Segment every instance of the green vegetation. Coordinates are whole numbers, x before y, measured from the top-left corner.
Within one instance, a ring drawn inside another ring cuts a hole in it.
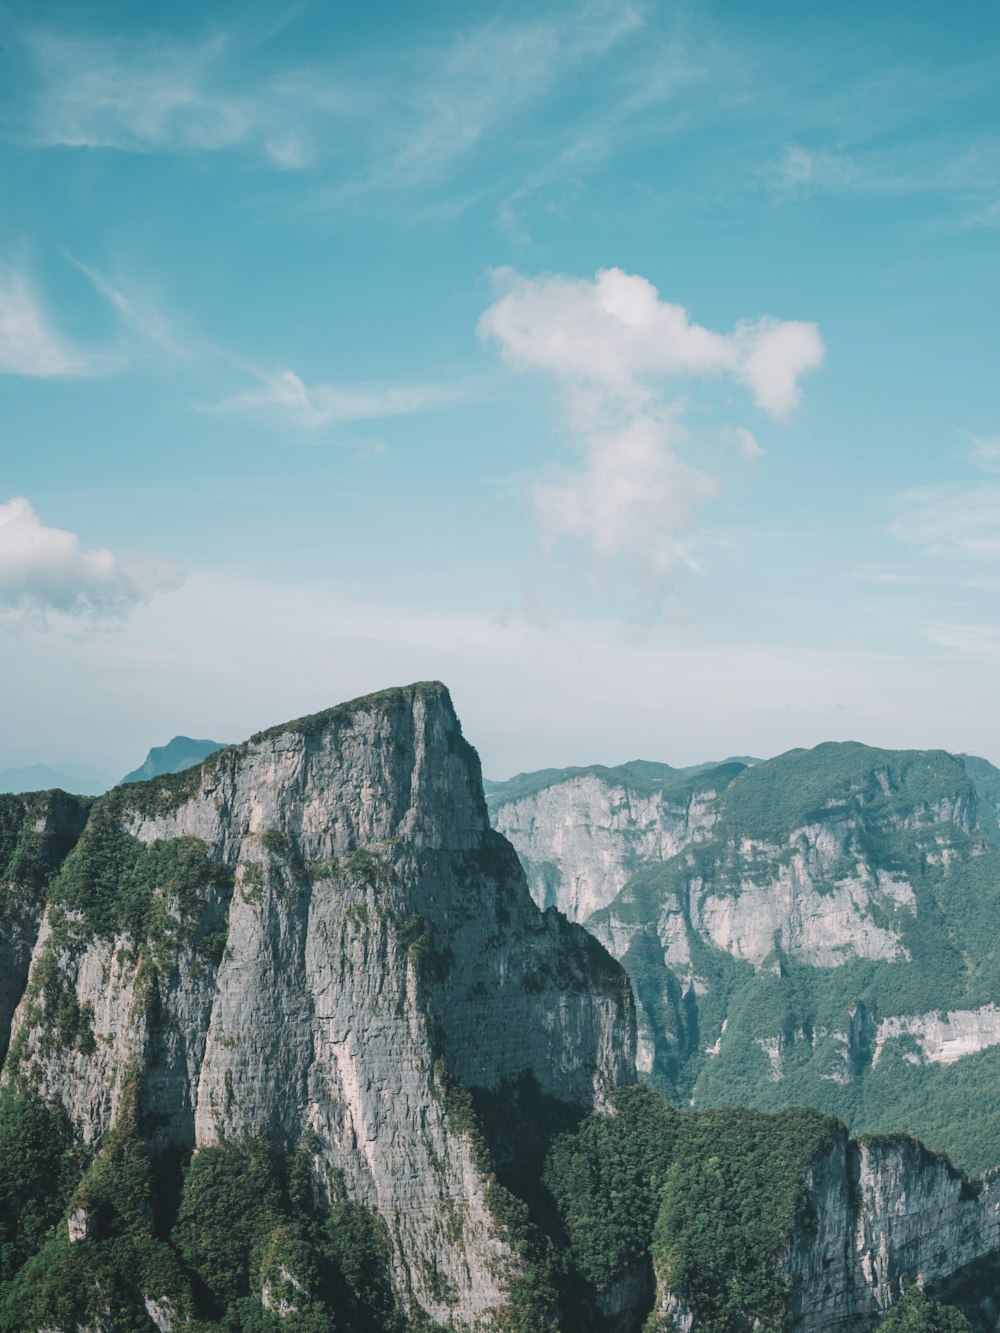
[[[619,1089],[613,1096],[614,1115],[587,1117],[577,1132],[556,1138],[544,1167],[543,1184],[554,1200],[568,1240],[570,1256],[580,1275],[598,1291],[606,1288],[633,1269],[648,1254],[662,1186],[673,1159],[679,1124],[685,1117],[648,1088]]]
[[[704,764],[683,768],[677,768],[649,761],[635,760],[613,767],[598,765],[541,770],[517,775],[503,782],[487,781],[483,783],[489,810],[495,810],[506,804],[532,795],[564,781],[591,775],[609,786],[623,786],[634,792],[645,795],[661,792],[670,799],[680,801],[697,791],[712,789],[720,792],[747,766],[740,760],[728,760],[720,764]]]
[[[959,1311],[950,1306],[930,1301],[918,1287],[912,1286],[907,1289],[902,1298],[880,1324],[881,1333],[971,1333],[971,1325]]]
[[[786,1326],[787,1283],[779,1267],[780,1258],[797,1225],[810,1226],[804,1180],[810,1166],[830,1151],[840,1130],[839,1122],[812,1110],[791,1110],[773,1118],[740,1108],[729,1108],[681,1117],[673,1161],[665,1176],[653,1240],[653,1253],[659,1279],[698,1315],[698,1327],[706,1333],[727,1333],[750,1325],[765,1333],[780,1333]]]
[[[146,1300],[160,1302],[196,1333],[435,1333],[424,1316],[402,1308],[389,1283],[389,1234],[379,1215],[349,1200],[339,1173],[316,1176],[316,1138],[285,1154],[260,1139],[232,1141],[201,1149],[188,1162],[175,1150],[153,1161],[129,1114],[90,1154],[74,1141],[64,1112],[7,1094],[0,1098],[0,1333],[43,1327],[74,1327],[103,1312],[122,1333],[151,1333]],[[605,1326],[598,1301],[622,1279],[639,1279],[631,1320],[636,1333],[652,1302],[652,1273],[693,1312],[703,1333],[729,1333],[752,1326],[764,1333],[783,1333],[788,1292],[782,1258],[796,1229],[809,1234],[807,1175],[843,1133],[838,1121],[801,1109],[771,1116],[743,1109],[679,1111],[646,1087],[613,1092],[610,1113],[585,1116],[543,1094],[530,1077],[491,1093],[454,1084],[441,1065],[435,1073],[451,1131],[467,1136],[486,1179],[486,1203],[520,1260],[507,1274],[507,1303],[496,1327],[504,1333],[599,1333]],[[910,1291],[884,1326],[894,1333],[958,1333],[967,1327],[958,1313]],[[446,1304],[452,1291],[443,1273],[424,1274]],[[456,1214],[451,1243],[463,1245],[463,1220]]]
[[[0,794],[0,925],[20,925],[40,912],[48,883],[72,848],[85,823],[92,800],[56,791],[21,795]]]
[[[650,1083],[674,1101],[705,1106],[739,1104],[769,1110],[807,1104],[841,1117],[855,1133],[902,1125],[948,1153],[967,1171],[978,1172],[1000,1163],[1000,1115],[991,1080],[1000,1063],[990,1050],[946,1068],[922,1062],[919,1043],[907,1036],[887,1043],[873,1068],[873,1039],[879,1020],[899,1015],[933,1015],[995,1003],[1000,995],[1000,843],[995,812],[1000,773],[988,763],[934,751],[896,752],[846,742],[792,752],[742,770],[728,786],[712,834],[666,862],[638,866],[613,905],[594,915],[592,927],[606,926],[610,918],[635,930],[623,960],[638,1001],[640,1022],[655,1050]],[[806,857],[817,893],[842,892],[845,881],[867,877],[872,886],[851,910],[899,938],[902,956],[890,962],[857,958],[847,947],[842,965],[807,966],[782,951],[780,938],[760,971],[710,944],[694,925],[699,904],[710,896],[739,898],[746,883],[769,886],[791,871],[794,857]],[[657,930],[669,910],[687,939],[697,992],[666,966]],[[820,825],[845,848],[826,868],[799,831],[807,825]],[[779,1079],[765,1047],[781,1059]],[[901,885],[903,901],[893,899],[891,885]]]
[[[74,1144],[69,1120],[62,1108],[49,1107],[34,1097],[18,1098],[5,1091],[0,1096],[0,1285],[9,1281],[26,1260],[38,1251],[51,1229],[61,1217],[79,1177],[83,1162]]]
[[[124,831],[118,801],[107,798],[96,805],[87,826],[51,887],[49,900],[81,918],[83,935],[110,938],[124,932],[137,942],[150,940],[158,952],[193,939],[209,891],[231,892],[232,872],[209,856],[205,844],[195,838],[185,837],[146,844]]]
[[[318,1206],[307,1149],[283,1157],[262,1141],[248,1140],[201,1150],[184,1170],[176,1153],[154,1163],[127,1116],[90,1158],[74,1143],[65,1115],[33,1100],[0,1097],[0,1333],[18,1333],[41,1326],[74,1327],[101,1313],[112,1318],[117,1333],[150,1333],[146,1298],[167,1303],[194,1333],[214,1328],[243,1333],[431,1333],[424,1320],[410,1321],[400,1308],[388,1282],[388,1235],[379,1216],[349,1201],[335,1178],[330,1181],[331,1206]],[[61,1218],[70,1215],[77,1230],[74,1242]]]

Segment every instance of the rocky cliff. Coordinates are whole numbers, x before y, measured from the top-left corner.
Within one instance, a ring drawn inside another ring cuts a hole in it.
[[[639,1068],[670,1095],[699,1104],[739,1102],[768,1107],[808,1103],[836,1112],[857,1129],[908,1128],[949,1151],[973,1171],[1000,1163],[1000,1122],[990,1090],[1000,1072],[1000,968],[991,924],[1000,905],[1000,859],[997,830],[997,771],[984,761],[927,751],[885,751],[855,744],[830,744],[744,767],[727,765],[691,773],[682,791],[668,769],[657,780],[629,783],[621,769],[521,777],[490,791],[492,817],[517,848],[537,902],[556,902],[624,961],[640,1003]],[[944,1063],[959,1069],[965,1103],[984,1113],[958,1119],[954,1092],[937,1076]]]
[[[308,1143],[316,1187],[373,1208],[386,1226],[394,1284],[403,1299],[442,1321],[472,1323],[501,1309],[522,1262],[508,1226],[490,1210],[490,1182],[468,1125],[454,1115],[455,1088],[483,1088],[501,1100],[528,1077],[540,1096],[585,1109],[634,1075],[634,1019],[630,992],[621,970],[585,932],[533,904],[515,854],[488,824],[477,757],[463,737],[445,688],[434,684],[384,692],[263,733],[185,773],[115,790],[92,805],[31,812],[40,838],[58,823],[76,844],[42,898],[9,874],[5,903],[16,907],[17,927],[5,933],[0,1015],[17,1000],[2,1083],[65,1108],[84,1143],[97,1145],[129,1115],[142,1127],[151,1152],[261,1138],[290,1149]]]
[[[1000,1252],[1000,1180],[996,1176],[972,1186],[944,1159],[928,1152],[917,1140],[900,1135],[866,1141],[851,1141],[841,1127],[831,1135],[832,1143],[803,1171],[795,1218],[776,1256],[775,1274],[789,1294],[785,1311],[788,1328],[796,1333],[827,1333],[835,1329],[873,1330],[909,1287],[917,1287],[932,1298],[956,1303],[977,1328],[996,1328],[999,1310],[994,1283]],[[708,1312],[704,1285],[677,1283],[686,1236],[665,1245],[658,1257],[654,1326],[659,1330],[693,1330],[702,1325]],[[753,1281],[744,1281],[742,1290],[729,1291],[734,1328],[738,1325],[737,1311],[752,1323],[756,1309],[747,1299]],[[723,1293],[715,1289],[716,1305]]]

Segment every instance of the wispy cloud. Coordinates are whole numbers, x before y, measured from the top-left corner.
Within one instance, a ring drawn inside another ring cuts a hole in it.
[[[970,144],[957,151],[953,140],[940,137],[929,141],[925,136],[920,141],[889,147],[876,143],[852,143],[830,147],[808,147],[795,141],[786,145],[779,157],[765,165],[760,176],[767,187],[784,194],[817,193],[839,193],[893,195],[945,193],[966,198],[987,197],[1000,188],[1000,143],[991,141]],[[974,215],[975,220],[986,223],[994,211],[992,203]]]
[[[26,275],[12,268],[0,266],[0,374],[47,378],[80,377],[101,373],[106,367],[106,358],[76,346],[56,329],[41,300]]]
[[[250,413],[276,417],[308,430],[329,425],[370,420],[416,412],[451,402],[460,396],[460,391],[454,388],[432,385],[388,385],[352,386],[329,384],[308,385],[291,369],[271,375],[255,370],[260,386],[236,394],[205,410],[216,413]]]
[[[929,641],[958,653],[994,662],[1000,662],[1000,630],[995,625],[931,623],[924,628],[924,635]]]
[[[950,557],[966,561],[992,561],[1000,559],[1000,485],[947,483],[907,491],[898,497],[899,512],[888,524],[888,533],[906,544],[931,556]]]
[[[274,419],[303,431],[418,412],[453,402],[465,395],[462,387],[436,384],[364,384],[308,383],[293,369],[269,372],[235,352],[181,325],[153,300],[91,266],[70,260],[118,316],[118,332],[104,347],[77,346],[60,335],[26,277],[14,270],[0,268],[0,374],[59,378],[118,374],[141,365],[154,365],[161,374],[181,367],[215,385],[222,379],[247,385],[199,411],[222,414],[239,413]]]
[[[972,437],[971,444],[971,452],[972,460],[979,466],[988,471],[1000,470],[1000,436],[979,437]]]
[[[109,548],[83,549],[75,533],[44,525],[31,504],[21,496],[0,504],[0,610],[36,621],[48,621],[53,615],[81,619],[103,619],[122,616],[157,593],[178,587],[184,578],[183,566],[164,559],[134,554],[121,560]]]
[[[553,481],[535,486],[534,499],[544,536],[575,538],[603,557],[628,556],[659,580],[692,562],[689,537],[699,511],[720,492],[721,480],[689,455],[700,453],[683,420],[683,405],[667,395],[700,380],[727,377],[748,387],[757,406],[778,420],[787,420],[800,403],[799,377],[823,363],[824,345],[815,324],[766,318],[740,324],[731,333],[719,333],[693,322],[685,308],[664,300],[648,280],[610,268],[584,280],[555,275],[532,280],[506,270],[496,274],[501,294],[480,318],[480,335],[497,343],[505,360],[516,370],[546,374],[556,385],[557,401],[579,450],[580,462]],[[751,432],[738,426],[728,432],[745,458],[761,452]]]
[[[585,4],[568,5],[528,21],[493,20],[459,35],[452,43],[436,53],[425,53],[421,75],[404,90],[383,125],[395,147],[367,181],[370,186],[390,180],[398,186],[437,178],[497,129],[509,125],[534,107],[568,75],[605,56],[642,26],[642,12],[637,4],[592,0]]]
[[[605,56],[643,24],[639,4],[584,0],[527,20],[494,19],[467,28],[438,45],[428,44],[391,59],[372,57],[363,83],[350,63],[334,60],[273,69],[262,77],[249,77],[236,44],[224,34],[186,43],[154,31],[138,38],[78,37],[38,29],[24,38],[38,77],[30,112],[29,140],[38,145],[112,149],[128,152],[251,152],[282,169],[334,164],[336,181],[329,186],[336,197],[355,197],[390,188],[393,193],[439,179],[486,137],[534,107],[568,75]]]
[[[244,148],[261,153],[277,168],[302,167],[311,157],[310,134],[318,114],[337,107],[334,94],[291,72],[266,79],[260,87],[232,88],[232,73],[225,67],[230,47],[224,36],[193,44],[183,44],[158,34],[139,39],[83,38],[38,31],[26,39],[37,66],[38,84],[29,135],[36,145],[113,149],[132,152],[175,151],[208,152]]]

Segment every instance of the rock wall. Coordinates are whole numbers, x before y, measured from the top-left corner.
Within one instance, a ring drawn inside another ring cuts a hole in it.
[[[810,1180],[805,1225],[800,1228],[787,1256],[787,1269],[793,1284],[792,1327],[804,1333],[820,1333],[840,1327],[871,1329],[898,1298],[905,1285],[917,1284],[933,1297],[946,1296],[973,1312],[977,1294],[969,1287],[954,1291],[953,1278],[961,1271],[995,1255],[1000,1248],[1000,1177],[994,1174],[978,1186],[971,1185],[944,1159],[929,1152],[916,1140],[902,1135],[856,1143],[843,1136],[827,1159],[819,1164]]]
[[[533,904],[514,851],[487,823],[477,756],[464,740],[445,688],[425,685],[385,692],[264,733],[215,755],[196,771],[117,790],[98,803],[78,856],[105,818],[143,845],[200,848],[214,870],[201,876],[195,912],[163,897],[157,937],[138,941],[126,932],[89,934],[80,913],[50,906],[34,947],[31,976],[15,1017],[4,1081],[24,1083],[63,1103],[89,1142],[106,1133],[138,1087],[139,1110],[156,1143],[208,1144],[252,1134],[294,1146],[310,1135],[319,1180],[336,1171],[354,1200],[377,1207],[389,1227],[397,1285],[437,1320],[472,1321],[498,1309],[519,1262],[486,1205],[486,1183],[468,1134],[448,1123],[448,1089],[452,1081],[499,1091],[529,1072],[544,1093],[587,1108],[600,1101],[604,1089],[634,1077],[634,1013],[625,974],[585,932]],[[72,1042],[53,1043],[45,986],[58,985],[78,1017]]]
[[[691,842],[703,837],[715,822],[717,791],[707,778],[704,789],[692,791],[679,800],[661,791],[641,792],[585,774],[550,786],[528,796],[495,805],[492,816],[494,827],[513,843],[525,867],[532,895],[540,907],[556,906],[571,920],[582,923],[617,897],[635,868],[645,862],[667,860]]]

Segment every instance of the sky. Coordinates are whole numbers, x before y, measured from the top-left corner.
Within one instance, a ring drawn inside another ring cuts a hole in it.
[[[980,753],[1000,763],[1000,383],[997,328],[1000,293],[1000,8],[984,1],[805,4],[788,0],[535,3],[135,3],[0,3],[0,677],[5,706],[0,765],[85,763],[115,778],[177,732],[227,741],[371,690],[416,679],[444,679],[487,775],[640,757],[681,764],[842,739]]]

